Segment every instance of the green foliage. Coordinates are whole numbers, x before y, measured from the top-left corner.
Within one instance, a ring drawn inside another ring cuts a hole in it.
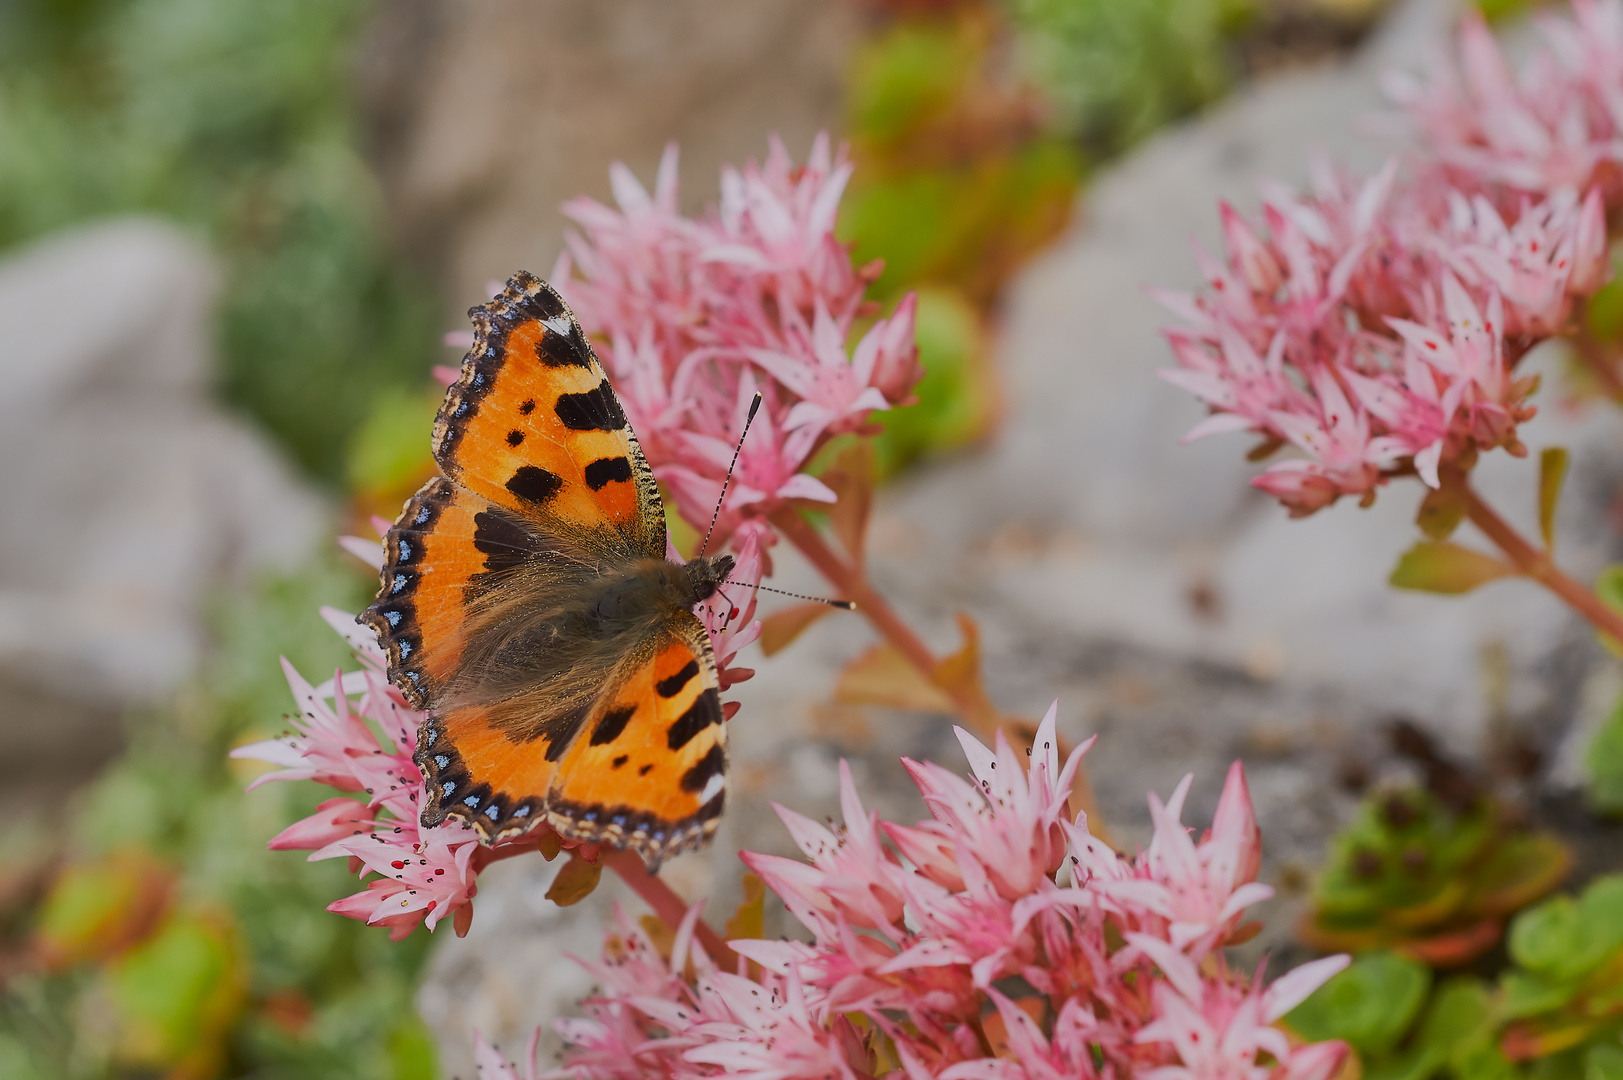
[[[1285,1021],[1305,1038],[1345,1038],[1361,1056],[1363,1075],[1371,1080],[1603,1080],[1623,1073],[1623,889],[1623,875],[1598,878],[1577,897],[1559,896],[1528,909],[1513,920],[1508,942],[1512,967],[1493,984],[1470,976],[1445,979],[1426,997],[1430,974],[1423,964],[1386,952],[1365,953],[1290,1014]]]
[[[885,428],[873,442],[881,476],[891,475],[931,451],[965,444],[978,433],[986,395],[977,384],[976,352],[984,346],[977,312],[957,291],[929,286],[919,289],[916,319],[916,340],[925,374],[915,389],[918,404],[880,415]]]
[[[1333,839],[1330,857],[1315,887],[1312,910],[1303,925],[1304,936],[1322,950],[1399,948],[1411,957],[1447,967],[1462,963],[1492,947],[1499,937],[1503,918],[1557,886],[1570,865],[1570,854],[1552,835],[1507,830],[1490,801],[1474,797],[1465,808],[1452,807],[1430,791],[1415,789],[1385,793],[1367,799],[1353,822]]]
[[[1186,116],[1218,98],[1230,87],[1234,75],[1227,38],[1255,12],[1255,4],[1240,0],[1015,0],[1013,7],[1027,61],[1036,78],[1063,111],[1066,125],[1095,159],[1117,154],[1171,121]]]
[[[227,281],[219,318],[223,389],[229,399],[265,423],[311,471],[336,479],[345,439],[381,386],[410,384],[426,370],[433,346],[433,306],[388,251],[376,185],[356,151],[349,48],[370,5],[362,0],[299,0],[270,4],[221,4],[206,0],[19,0],[0,9],[0,248],[79,221],[120,212],[158,213],[187,225],[224,257]]]
[[[1344,1039],[1363,1055],[1380,1055],[1390,1050],[1410,1027],[1430,990],[1431,972],[1425,965],[1389,952],[1373,952],[1364,954],[1288,1015],[1289,1026],[1309,1040]]]
[[[1586,796],[1589,805],[1599,813],[1610,815],[1623,815],[1623,699],[1619,700],[1607,721],[1597,733],[1586,752],[1586,763],[1589,775]]]
[[[100,1080],[120,1070],[203,1066],[215,1054],[225,1075],[285,1080],[417,1080],[435,1075],[432,1042],[415,1014],[411,1000],[429,939],[423,934],[392,944],[385,933],[326,911],[326,904],[358,888],[341,859],[311,864],[295,853],[267,851],[267,840],[330,793],[311,784],[271,784],[245,795],[242,789],[258,767],[226,759],[230,746],[278,733],[293,702],[272,658],[281,652],[312,678],[352,663],[341,640],[315,613],[320,602],[355,610],[371,591],[370,573],[337,556],[219,604],[213,618],[217,644],[200,678],[171,711],[138,719],[127,755],[94,784],[71,822],[76,865],[102,866],[114,852],[144,852],[121,889],[134,896],[154,865],[169,866],[169,909],[137,941],[106,956],[83,949],[61,968],[12,980],[0,1002],[0,1075]],[[64,922],[106,923],[101,905],[74,901],[72,886],[53,917],[59,938],[81,940],[95,925],[76,931]]]

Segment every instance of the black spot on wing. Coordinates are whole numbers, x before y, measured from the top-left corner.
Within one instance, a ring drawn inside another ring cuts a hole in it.
[[[514,429],[508,433],[505,440],[509,446],[516,447],[524,442],[525,434],[522,430]]]
[[[610,709],[602,715],[594,726],[590,739],[590,745],[601,745],[612,742],[619,737],[636,711],[636,705]]]
[[[602,458],[589,463],[584,470],[584,477],[591,490],[598,491],[611,482],[629,481],[633,473],[629,459],[623,456],[608,458]]]
[[[536,466],[526,465],[520,467],[506,483],[505,488],[517,497],[538,505],[544,505],[554,497],[561,488],[563,483],[562,479],[554,474]]]
[[[617,769],[625,765],[629,759],[629,755],[622,754],[614,758],[611,763],[611,767]]]
[[[709,752],[689,769],[681,778],[680,785],[683,790],[692,793],[701,792],[712,778],[723,773],[726,766],[724,753],[719,743],[712,746]]]
[[[594,390],[559,395],[555,407],[555,413],[564,426],[571,430],[595,430],[616,431],[625,428],[628,422],[606,377]]]
[[[536,402],[532,399],[526,399],[519,408],[520,415],[528,415],[532,413],[536,407]]]
[[[672,675],[655,683],[655,687],[660,696],[667,698],[675,697],[699,671],[698,661],[694,659],[689,661],[687,665]]]
[[[706,728],[723,723],[718,691],[714,688],[708,688],[698,696],[690,707],[669,728],[667,734],[668,747],[672,750],[679,750]]]

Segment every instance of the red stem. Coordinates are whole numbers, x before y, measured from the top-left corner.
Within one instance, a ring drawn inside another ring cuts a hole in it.
[[[1596,628],[1618,640],[1623,642],[1623,615],[1609,607],[1593,592],[1557,568],[1547,551],[1536,548],[1498,515],[1467,483],[1463,487],[1469,519],[1497,546],[1519,573],[1542,584],[1568,604]]]
[[[649,873],[641,858],[634,851],[604,851],[599,861],[616,873],[673,931],[679,927],[690,906],[657,876]],[[719,968],[726,971],[738,971],[739,958],[713,929],[701,918],[697,922],[694,934]]]

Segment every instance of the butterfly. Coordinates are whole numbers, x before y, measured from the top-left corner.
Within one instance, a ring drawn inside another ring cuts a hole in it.
[[[614,391],[575,316],[551,285],[521,272],[490,303],[470,309],[476,340],[436,417],[431,448],[441,472],[410,498],[386,537],[380,592],[357,620],[375,629],[387,658],[389,678],[413,706],[425,711],[414,758],[425,776],[424,827],[460,817],[490,842],[522,834],[544,821],[564,837],[636,850],[651,866],[712,836],[725,800],[726,748],[717,666],[708,633],[691,609],[716,593],[734,564],[730,555],[668,562],[666,520],[658,485]]]

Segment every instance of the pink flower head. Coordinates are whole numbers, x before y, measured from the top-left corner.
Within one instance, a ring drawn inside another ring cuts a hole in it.
[[[1165,805],[1152,793],[1148,800],[1155,832],[1151,845],[1135,863],[1131,874],[1106,873],[1098,882],[1099,891],[1136,925],[1155,926],[1173,948],[1204,955],[1235,930],[1246,907],[1273,896],[1272,888],[1254,881],[1260,864],[1260,838],[1241,766],[1237,761],[1230,770],[1211,831],[1197,845],[1178,819],[1193,776],[1186,776]]]
[[[827,136],[819,136],[806,163],[797,167],[775,137],[765,162],[723,171],[719,206],[700,218],[685,218],[677,212],[675,148],[668,148],[652,196],[620,165],[610,173],[618,210],[581,198],[566,204],[565,211],[580,227],[554,271],[554,284],[565,294],[597,346],[656,474],[672,493],[679,513],[697,529],[707,527],[755,392],[763,393],[763,406],[744,443],[716,532],[717,544],[741,545],[744,532],[758,532],[760,545],[773,543],[768,515],[790,500],[834,501],[834,494],[802,470],[827,440],[843,432],[868,431],[872,414],[907,401],[921,372],[913,340],[914,302],[906,298],[889,319],[877,321],[850,352],[849,340],[875,269],[857,269],[832,230],[851,167],[843,150],[833,155]]]
[[[1389,477],[1411,471],[1436,488],[1443,465],[1496,446],[1523,453],[1515,429],[1534,413],[1524,400],[1534,383],[1511,374],[1529,336],[1568,325],[1574,297],[1597,286],[1604,272],[1604,218],[1598,194],[1582,201],[1559,195],[1523,206],[1520,216],[1508,221],[1490,201],[1449,192],[1445,199],[1399,183],[1392,162],[1380,174],[1358,185],[1323,164],[1316,166],[1313,193],[1302,197],[1276,187],[1265,204],[1266,231],[1255,230],[1226,205],[1220,207],[1230,258],[1225,266],[1196,251],[1211,291],[1198,297],[1162,292],[1155,295],[1186,324],[1166,331],[1179,366],[1160,375],[1204,402],[1211,412],[1186,438],[1246,430],[1264,437],[1266,450],[1289,445],[1296,455],[1271,465],[1252,482],[1301,517],[1349,495],[1368,504]]]
[[[668,961],[620,914],[601,963],[587,965],[605,990],[585,1003],[587,1018],[557,1023],[570,1045],[557,1076],[577,1078],[745,1076],[768,1080],[876,1075],[881,1051],[906,1077],[951,1080],[1102,1080],[1132,1076],[1259,1080],[1326,1080],[1346,1052],[1341,1043],[1292,1047],[1275,1021],[1347,962],[1345,956],[1305,966],[1268,986],[1230,974],[1215,951],[1247,905],[1269,894],[1258,882],[1260,838],[1241,769],[1233,767],[1209,832],[1196,843],[1178,822],[1188,779],[1165,806],[1151,796],[1157,835],[1148,852],[1129,861],[1099,842],[1065,804],[1082,746],[1062,764],[1052,709],[1024,762],[1000,735],[994,750],[959,732],[971,768],[968,780],[934,764],[904,761],[930,807],[932,818],[909,828],[882,821],[864,807],[847,766],[841,769],[842,825],[826,827],[782,807],[778,810],[805,860],[747,853],[741,856],[810,932],[811,941],[733,940],[732,950],[759,967],[757,977],[717,971],[692,945],[696,908],[679,929]],[[1015,1000],[1000,981],[1017,976],[1028,996]]]
[[[1623,12],[1616,0],[1578,1],[1572,5],[1577,22],[1546,18],[1542,27],[1551,50],[1537,52],[1518,76],[1512,72],[1480,13],[1471,11],[1462,19],[1455,56],[1434,51],[1424,79],[1394,74],[1385,81],[1388,95],[1412,117],[1427,146],[1455,182],[1473,182],[1483,187],[1546,195],[1563,189],[1583,192],[1621,161],[1618,58],[1623,46]]]

